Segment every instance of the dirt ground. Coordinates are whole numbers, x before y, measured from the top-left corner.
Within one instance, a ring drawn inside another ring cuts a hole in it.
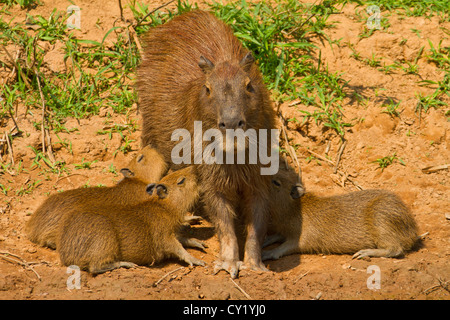
[[[53,151],[56,159],[64,159],[72,171],[70,175],[44,174],[38,169],[0,174],[1,183],[12,188],[6,197],[0,192],[0,252],[2,257],[15,258],[15,263],[0,258],[0,299],[221,299],[390,299],[449,299],[450,261],[450,189],[450,174],[448,168],[425,174],[422,168],[450,163],[449,123],[445,113],[449,108],[431,109],[420,118],[414,111],[417,100],[415,93],[431,94],[431,89],[417,85],[420,79],[441,80],[444,74],[423,56],[418,61],[419,75],[396,71],[388,75],[354,58],[349,43],[364,58],[370,58],[373,52],[388,64],[395,60],[413,61],[422,45],[429,49],[427,38],[436,43],[443,39],[442,46],[450,46],[450,37],[438,27],[450,28],[450,23],[439,23],[437,18],[389,16],[389,32],[378,32],[367,38],[357,38],[364,25],[356,19],[354,6],[348,4],[341,13],[329,18],[337,22],[335,28],[326,30],[331,39],[342,39],[339,46],[317,41],[330,72],[343,72],[343,79],[348,81],[344,110],[345,120],[356,125],[346,129],[345,136],[348,142],[341,158],[338,173],[334,174],[334,166],[318,157],[327,155],[335,163],[340,143],[339,136],[310,120],[303,124],[299,109],[306,110],[310,108],[291,101],[283,104],[280,109],[286,118],[296,117],[300,122],[289,122],[288,135],[298,147],[296,151],[302,168],[304,182],[308,191],[323,195],[338,194],[357,190],[355,184],[365,189],[373,188],[386,189],[397,193],[411,209],[418,223],[420,235],[426,233],[422,247],[400,259],[376,258],[352,260],[350,255],[291,255],[266,264],[270,272],[260,273],[242,270],[234,283],[224,271],[214,275],[212,265],[219,253],[219,243],[210,224],[206,221],[192,228],[191,233],[209,245],[205,252],[189,249],[190,254],[207,262],[207,266],[191,268],[171,260],[149,267],[116,270],[96,276],[81,271],[81,289],[68,289],[67,282],[72,273],[60,263],[57,252],[36,245],[27,240],[23,227],[36,208],[51,194],[85,185],[112,185],[121,178],[108,170],[111,164],[120,169],[134,154],[139,146],[140,129],[129,134],[134,151],[124,155],[121,151],[114,155],[121,142],[118,133],[110,137],[95,134],[113,124],[125,125],[133,121],[141,125],[136,106],[125,115],[118,115],[107,109],[88,119],[68,119],[65,126],[79,131],[58,134],[61,140],[71,139],[73,154],[69,153],[52,133]],[[87,39],[100,40],[120,14],[116,0],[104,0],[93,3],[84,0],[75,2],[83,8],[81,35]],[[23,168],[30,169],[35,154],[27,146],[40,147],[40,133],[32,125],[33,115],[19,118],[21,130],[29,134],[14,139],[15,160],[23,159]],[[53,7],[64,11],[70,3],[62,0],[43,1],[44,5],[30,10],[30,14],[49,15]],[[401,117],[394,117],[382,112],[381,106],[390,99],[400,102]],[[369,289],[367,282],[372,273],[368,267],[375,265],[380,269],[381,289]],[[396,161],[382,171],[373,161],[395,153],[404,163]],[[83,160],[95,162],[90,169],[75,170],[74,166]],[[39,180],[33,190],[18,197],[15,192]],[[56,50],[48,65],[61,64],[61,54]],[[152,1],[149,7],[156,7],[164,1]],[[98,19],[102,21],[99,29],[94,26]],[[411,28],[420,29],[420,38]],[[8,122],[2,133],[14,124]],[[403,38],[408,40],[404,45],[398,45]],[[309,161],[313,154],[320,155]],[[125,9],[125,16],[132,14]],[[362,97],[363,103],[354,97]]]

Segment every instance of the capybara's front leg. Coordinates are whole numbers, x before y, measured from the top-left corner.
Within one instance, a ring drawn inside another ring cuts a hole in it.
[[[232,278],[236,278],[238,274],[241,263],[239,260],[239,254],[238,243],[234,227],[234,217],[235,215],[233,207],[227,199],[221,195],[217,194],[215,196],[208,199],[207,206],[208,211],[214,219],[214,221],[220,244],[220,257],[215,263],[214,272],[217,273],[221,270],[225,270],[230,274]]]
[[[263,263],[261,257],[261,250],[264,238],[267,231],[267,220],[268,214],[266,200],[260,196],[254,195],[249,200],[250,206],[245,209],[246,219],[246,225],[247,235],[245,244],[244,259],[244,268],[248,268],[252,270],[263,271],[268,271],[268,270]]]

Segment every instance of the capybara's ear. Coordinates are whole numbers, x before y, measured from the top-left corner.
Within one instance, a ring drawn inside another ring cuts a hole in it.
[[[146,188],[146,192],[150,195],[152,195],[155,187],[157,185],[154,183],[150,183],[152,184],[148,184]]]
[[[156,185],[156,191],[158,196],[162,199],[166,198],[168,194],[168,190],[166,186],[163,184],[160,184]]]
[[[248,52],[244,58],[240,61],[240,65],[244,70],[244,71],[248,72],[250,69],[255,60],[251,52]]]
[[[290,195],[293,199],[298,199],[305,194],[305,190],[303,186],[298,184],[297,184],[293,186],[291,190]]]
[[[209,74],[214,68],[215,67],[213,63],[209,60],[203,56],[201,56],[198,64],[199,66],[205,74]]]
[[[130,178],[135,176],[134,172],[132,171],[128,168],[123,168],[120,170],[120,174],[121,172],[125,178]]]

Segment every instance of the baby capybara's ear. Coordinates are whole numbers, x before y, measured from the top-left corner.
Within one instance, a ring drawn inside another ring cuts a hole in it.
[[[160,184],[156,185],[156,191],[158,196],[162,199],[166,198],[168,194],[168,190],[166,186],[163,184]]]
[[[154,183],[150,183],[152,184],[148,184],[146,188],[146,192],[150,195],[152,195],[155,187],[157,185]]]
[[[291,190],[290,195],[293,199],[297,199],[304,195],[305,194],[305,190],[303,186],[301,185],[294,185]]]
[[[127,168],[122,168],[120,171],[125,178],[131,178],[135,176],[134,172]]]

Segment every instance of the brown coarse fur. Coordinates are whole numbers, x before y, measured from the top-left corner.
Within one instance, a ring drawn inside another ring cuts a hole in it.
[[[167,172],[168,166],[157,151],[149,147],[145,147],[132,159],[126,168],[121,169],[124,178],[114,186],[110,187],[103,187],[81,188],[70,190],[52,195],[39,207],[31,217],[26,226],[26,232],[30,240],[35,243],[55,249],[56,247],[56,234],[58,226],[62,218],[67,212],[76,208],[80,209],[85,208],[89,208],[94,205],[99,206],[103,204],[114,205],[136,204],[145,200],[148,196],[145,190],[145,186],[149,183],[154,182],[158,182],[163,175]]]
[[[193,138],[194,121],[202,121],[202,131],[212,128],[221,130],[232,129],[271,129],[275,128],[275,113],[272,107],[268,91],[263,83],[262,76],[253,58],[233,34],[232,29],[210,13],[196,10],[177,17],[166,24],[151,29],[145,38],[146,47],[143,56],[143,61],[138,70],[137,84],[143,121],[142,144],[153,146],[163,154],[166,161],[176,168],[171,159],[171,151],[179,141],[171,141],[171,136],[174,130],[182,128],[188,130]],[[197,164],[198,179],[204,191],[202,198],[206,209],[216,226],[221,246],[221,253],[216,265],[236,276],[240,263],[233,221],[237,215],[244,215],[247,225],[247,238],[244,258],[244,262],[254,269],[266,269],[261,261],[260,245],[265,232],[268,214],[266,202],[271,179],[267,176],[262,176],[260,170],[261,164]]]
[[[418,239],[416,222],[407,207],[400,198],[393,193],[385,190],[363,190],[340,195],[320,197],[308,192],[298,199],[292,199],[290,192],[292,183],[291,179],[296,179],[295,174],[290,176],[281,170],[273,179],[273,187],[271,201],[271,228],[278,234],[269,237],[264,245],[268,245],[279,240],[285,240],[280,246],[263,252],[263,259],[277,259],[282,256],[294,253],[319,253],[354,254],[353,258],[372,257],[399,257],[412,248]]]
[[[158,184],[150,184],[143,189],[147,191],[147,200],[134,206],[101,206],[70,213],[63,219],[58,234],[57,245],[61,260],[64,265],[77,265],[80,269],[95,273],[101,273],[118,267],[131,267],[135,265],[151,265],[169,257],[176,257],[192,265],[203,265],[204,262],[191,256],[184,248],[182,244],[203,248],[202,244],[192,239],[183,239],[178,235],[185,213],[191,208],[198,197],[197,179],[191,166],[166,175]]]

